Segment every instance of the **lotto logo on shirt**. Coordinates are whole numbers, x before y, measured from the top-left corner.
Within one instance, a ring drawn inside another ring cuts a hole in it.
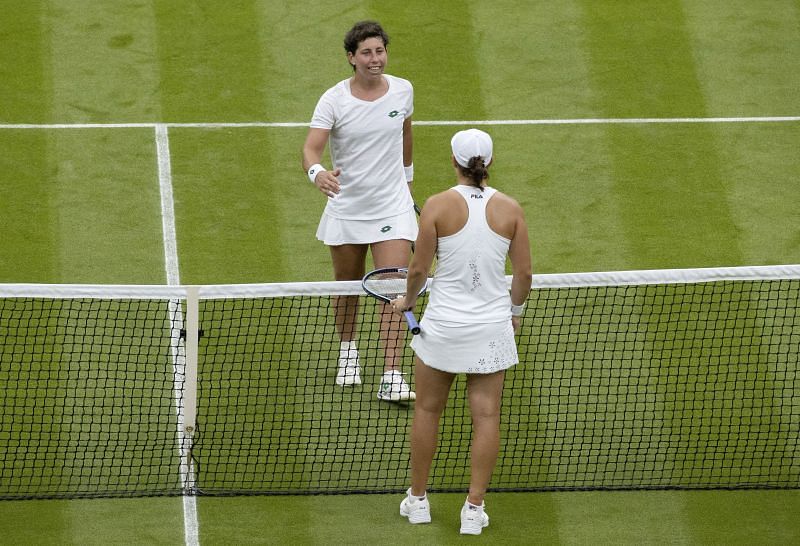
[[[393,118],[400,114],[400,112],[396,110],[394,110],[388,113],[388,117]]]

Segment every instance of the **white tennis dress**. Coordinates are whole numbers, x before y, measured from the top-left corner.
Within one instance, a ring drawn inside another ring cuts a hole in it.
[[[384,74],[389,86],[387,93],[374,101],[364,101],[353,96],[350,89],[350,79],[343,80],[323,94],[315,108],[310,127],[330,130],[329,143],[333,169],[340,168],[340,193],[328,201],[317,231],[317,238],[329,245],[352,243],[368,243],[394,239],[416,240],[417,226],[412,199],[405,177],[403,165],[403,123],[413,112],[413,87],[407,80]]]
[[[432,368],[451,373],[490,373],[509,368],[518,362],[518,358],[510,312],[511,301],[505,277],[505,266],[510,240],[493,231],[486,221],[486,205],[497,191],[489,186],[482,191],[476,187],[460,185],[454,188],[467,202],[469,214],[466,224],[460,231],[450,236],[438,238],[436,273],[430,287],[430,299],[420,324],[422,333],[414,337],[411,346],[422,361]]]

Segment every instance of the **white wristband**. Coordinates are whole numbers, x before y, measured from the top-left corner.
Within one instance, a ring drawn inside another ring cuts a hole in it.
[[[522,316],[525,308],[526,303],[524,303],[520,305],[511,305],[511,313],[513,317],[518,317]]]
[[[414,171],[413,162],[412,164],[408,166],[404,166],[404,170],[406,182],[410,182],[413,181],[414,175]]]
[[[309,179],[311,183],[315,183],[315,179],[318,173],[322,171],[327,170],[320,164],[313,164],[309,169],[307,173]]]

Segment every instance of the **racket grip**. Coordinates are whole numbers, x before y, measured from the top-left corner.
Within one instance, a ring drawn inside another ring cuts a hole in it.
[[[420,333],[421,329],[415,317],[414,316],[412,311],[404,311],[404,315],[408,324],[409,329],[414,336]]]

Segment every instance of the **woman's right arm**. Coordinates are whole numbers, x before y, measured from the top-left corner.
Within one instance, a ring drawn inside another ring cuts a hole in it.
[[[319,128],[310,128],[302,151],[302,166],[306,174],[312,166],[320,164],[325,147],[331,130]],[[339,192],[339,182],[337,177],[340,173],[339,169],[332,170],[321,170],[315,174],[315,178],[312,182],[317,186],[320,191],[330,197],[332,197]]]
[[[509,249],[509,256],[512,267],[511,300],[512,305],[517,306],[524,305],[528,298],[532,282],[532,271],[530,247],[527,227],[521,207],[517,203],[516,219]],[[519,331],[520,317],[511,316],[515,331]]]
[[[407,286],[406,295],[394,300],[393,305],[398,313],[415,308],[419,292],[425,285],[435,256],[437,244],[437,233],[436,220],[442,209],[441,199],[439,195],[434,195],[427,200],[420,214],[418,236],[415,243],[415,249],[408,268]]]

